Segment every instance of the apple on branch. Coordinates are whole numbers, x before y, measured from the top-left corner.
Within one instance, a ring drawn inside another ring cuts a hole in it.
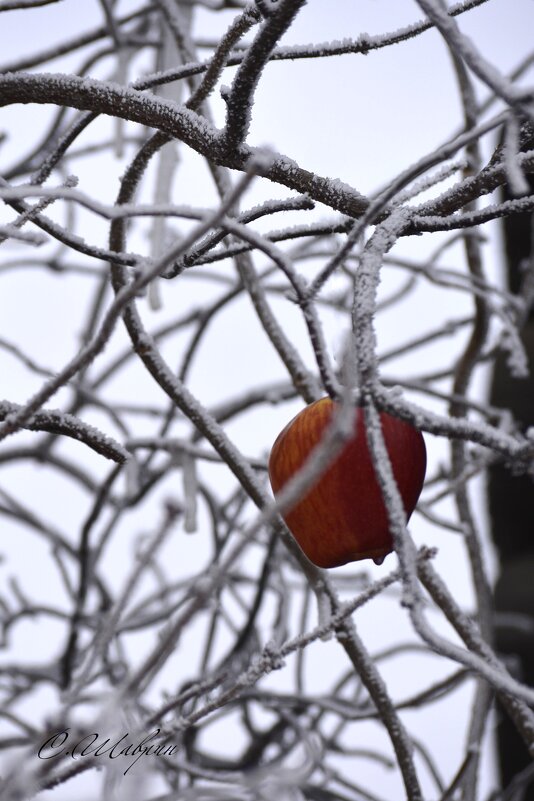
[[[290,531],[308,558],[319,567],[330,568],[369,557],[379,562],[393,549],[387,512],[368,447],[363,410],[357,407],[353,435],[321,477],[283,517]],[[308,405],[284,428],[275,441],[269,459],[269,478],[275,495],[303,465],[313,448],[318,445],[331,420],[336,404],[327,397]],[[381,411],[380,420],[385,444],[407,517],[413,512],[423,485],[426,468],[426,449],[422,433],[410,424]]]

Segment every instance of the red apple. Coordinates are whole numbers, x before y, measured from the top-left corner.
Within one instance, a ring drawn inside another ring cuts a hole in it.
[[[381,561],[393,548],[386,509],[372,462],[367,442],[363,410],[357,407],[353,435],[331,465],[304,497],[284,515],[285,522],[307,557],[318,566],[329,568],[367,558]],[[269,460],[269,474],[273,492],[277,493],[304,463],[312,450],[320,441],[331,419],[336,404],[328,397],[314,402],[301,411],[281,432],[274,443]],[[426,449],[422,433],[411,425],[382,411],[380,415],[382,431],[396,481],[408,519],[412,513],[422,489],[426,467]]]

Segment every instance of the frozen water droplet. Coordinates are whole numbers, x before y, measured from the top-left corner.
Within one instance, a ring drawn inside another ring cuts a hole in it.
[[[373,558],[373,562],[378,566],[382,564],[384,562],[385,558],[385,556],[378,556],[380,557],[375,557]]]

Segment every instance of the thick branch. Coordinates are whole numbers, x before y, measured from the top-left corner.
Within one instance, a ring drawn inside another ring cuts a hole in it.
[[[0,107],[16,103],[50,103],[108,115],[135,122],[154,128],[182,141],[196,151],[218,165],[240,170],[246,170],[249,159],[258,154],[258,149],[243,145],[229,152],[224,149],[221,133],[202,117],[184,106],[109,82],[86,79],[71,75],[18,73],[0,76]],[[261,172],[263,176],[298,192],[308,194],[314,199],[350,216],[358,216],[367,208],[368,200],[349,185],[317,175],[298,166],[296,162],[284,156],[274,156]]]

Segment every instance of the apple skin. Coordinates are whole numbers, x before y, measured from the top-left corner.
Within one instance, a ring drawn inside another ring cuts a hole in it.
[[[394,549],[386,510],[367,444],[363,410],[357,407],[354,434],[330,466],[317,482],[294,507],[283,515],[286,524],[307,557],[319,567],[329,568],[368,558],[379,562]],[[310,452],[320,441],[330,422],[336,403],[326,396],[303,409],[281,432],[273,445],[269,460],[269,478],[275,495],[302,466]],[[423,485],[426,468],[426,449],[422,433],[410,424],[381,411],[380,416],[383,436],[408,520],[415,507]]]

